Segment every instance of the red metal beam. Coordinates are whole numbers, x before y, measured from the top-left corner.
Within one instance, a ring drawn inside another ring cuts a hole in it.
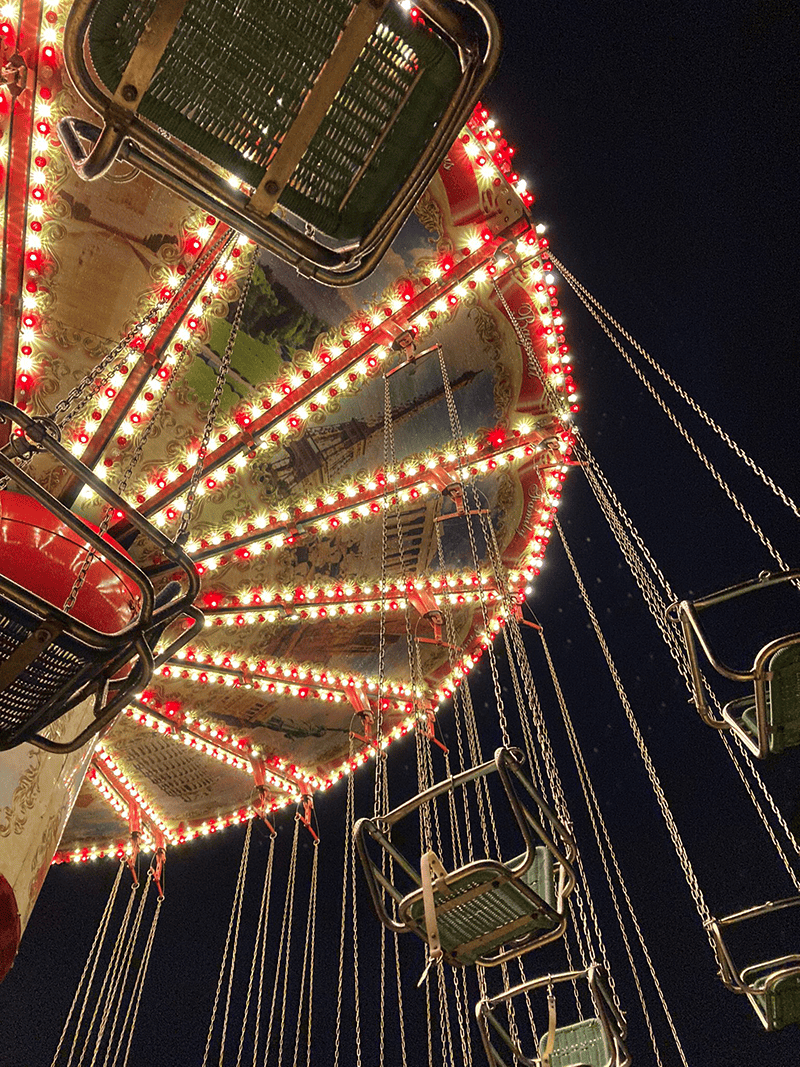
[[[227,463],[234,455],[257,439],[272,431],[273,427],[293,413],[329,382],[346,372],[378,346],[390,346],[396,338],[409,329],[410,322],[457,286],[468,280],[473,273],[491,261],[499,247],[530,228],[526,220],[519,220],[481,245],[476,251],[466,256],[437,282],[425,288],[383,323],[334,358],[317,374],[313,375],[258,417],[244,430],[234,435],[206,456],[203,465],[203,474],[207,475]],[[152,515],[183,494],[191,477],[191,471],[187,471],[155,495],[141,510],[144,515]]]
[[[24,254],[26,229],[28,218],[28,183],[33,137],[35,105],[38,82],[39,51],[38,38],[42,14],[41,0],[24,0],[21,8],[16,49],[29,63],[26,88],[11,102],[6,134],[9,146],[8,163],[4,181],[3,220],[3,252],[0,296],[0,398],[14,403],[16,389],[20,311],[25,269]],[[0,426],[0,447],[7,442],[10,426]],[[3,102],[9,99],[6,91]]]
[[[98,462],[113,439],[153,373],[160,364],[182,321],[217,263],[218,257],[230,235],[230,227],[219,222],[205,246],[198,255],[197,262],[203,264],[185,277],[171,299],[168,311],[139,356],[113,401],[95,430],[81,457],[82,462],[91,469]],[[73,505],[81,487],[76,478],[68,479],[60,494],[62,502]]]

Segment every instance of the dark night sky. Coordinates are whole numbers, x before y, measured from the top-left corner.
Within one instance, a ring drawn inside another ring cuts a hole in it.
[[[553,252],[785,488],[797,497],[798,386],[795,251],[798,110],[795,83],[798,10],[782,0],[728,4],[543,2],[536,5],[497,0],[506,36],[505,59],[485,99],[517,150],[518,167],[536,193],[535,220],[546,222]],[[786,1067],[797,1062],[795,1029],[766,1036],[748,1006],[716,983],[714,965],[570,578],[562,551],[554,542],[531,604],[545,626],[635,902],[691,1064]],[[759,840],[759,830],[718,744],[689,708],[655,629],[637,599],[585,484],[577,474],[568,481],[561,514],[713,910],[731,909],[789,893],[789,884]],[[676,591],[706,591],[754,575],[769,563],[761,548],[562,282],[559,286],[583,404],[578,424]],[[199,1065],[241,844],[239,832],[171,854],[168,893],[131,1064]],[[114,872],[109,865],[84,870],[56,868],[48,878],[14,968],[0,990],[0,1017],[9,1042],[0,1047],[0,1067],[48,1063]],[[337,944],[343,785],[318,802],[324,845],[319,938],[328,931],[318,968],[318,1063],[327,1065]],[[587,861],[628,1012],[635,1063],[653,1063],[604,897],[601,872],[589,842]],[[790,561],[797,564],[795,529],[770,496],[723,457],[719,461]],[[763,771],[786,815],[800,823],[797,752]],[[262,865],[267,835],[258,832],[253,853]],[[368,977],[364,1000],[370,1017],[377,1011]],[[482,676],[476,698],[479,709],[491,692]],[[280,856],[288,856],[289,822],[284,820]],[[369,806],[369,782],[360,782],[362,812]],[[360,935],[366,945],[373,927],[365,914]],[[581,842],[580,799],[571,792]],[[416,1040],[410,1064],[424,1062]],[[664,1041],[664,1064],[678,1060]],[[417,963],[405,991],[412,999]],[[375,960],[365,948],[367,972]],[[307,846],[299,861],[308,870]]]

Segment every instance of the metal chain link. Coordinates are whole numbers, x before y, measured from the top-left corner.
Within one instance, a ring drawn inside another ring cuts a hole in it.
[[[244,880],[249,852],[249,846],[252,829],[252,819],[248,824],[243,845],[243,849],[239,867],[230,917],[223,952],[219,976],[216,988],[202,1062],[202,1067],[206,1067],[208,1060],[224,977],[225,970],[236,918],[236,910]]]
[[[166,318],[166,313],[174,298],[174,294],[160,298],[126,333],[108,354],[94,367],[83,378],[55,407],[50,417],[59,425],[63,425],[66,421],[75,418],[85,404],[75,411],[71,410],[76,401],[80,399],[88,401],[89,387],[100,377],[99,388],[105,383],[102,379],[105,372],[115,360],[129,347],[132,340],[146,324],[152,322],[155,315],[157,327],[162,324],[157,320]],[[191,280],[201,267],[205,267],[210,256],[207,249],[189,269],[184,277],[183,284]],[[220,263],[235,236],[231,233],[216,256],[216,264]]]
[[[263,994],[263,980],[266,967],[265,956],[275,848],[277,834],[273,831],[270,835],[270,842],[259,913],[255,943],[256,950],[253,955],[243,1016],[243,1023],[237,1055],[236,1067],[241,1067],[244,1041],[248,1018],[255,970],[260,960],[258,987],[256,1001],[256,1010],[253,1046],[255,1067],[260,1033],[260,1019]]]
[[[243,280],[239,299],[230,332],[220,364],[198,452],[197,459],[192,471],[186,493],[184,508],[175,539],[175,544],[182,544],[188,535],[188,529],[196,499],[198,486],[204,470],[204,461],[230,367],[232,355],[243,315],[246,300],[259,254],[259,246],[255,244],[247,273]]]
[[[582,579],[558,518],[555,516],[555,525],[560,537],[577,585],[616,688],[627,719],[646,769],[648,776],[692,896],[716,956],[716,947],[707,925],[711,919],[711,915],[680,834],[676,823],[625,690]]]
[[[312,1020],[313,996],[314,958],[315,941],[319,848],[319,843],[316,839],[313,844],[313,858],[306,927],[306,933],[301,970],[301,982],[298,1003],[293,1066],[299,1067],[299,1054],[304,996],[305,996],[306,975],[308,972],[309,999],[307,1025],[308,1044],[306,1060],[306,1067],[310,1066],[310,1047]]]
[[[186,357],[187,353],[184,351],[177,362],[174,371],[162,392],[150,418],[138,436],[126,468],[116,490],[119,496],[124,496],[133,473],[140,461],[146,444],[154,427],[160,418],[164,405]],[[98,555],[93,545],[84,558],[79,572],[76,577],[62,610],[67,613],[72,609],[84,584],[90,567]],[[104,537],[108,530],[113,516],[113,508],[105,507],[98,530],[99,537]]]
[[[118,1049],[111,1067],[116,1067],[118,1057],[122,1047],[124,1036],[127,1033],[127,1039],[122,1067],[127,1067],[133,1038],[138,1018],[145,978],[149,965],[152,948],[164,898],[159,897],[156,902],[153,918],[143,953],[136,980],[122,1027]]]
[[[57,1062],[67,1034],[82,989],[86,983],[81,1009],[76,1024],[76,1039],[81,1027],[83,1018],[88,1002],[89,994],[103,947],[115,901],[121,881],[122,873],[126,865],[125,859],[121,858],[117,873],[105,906],[71,1005],[68,1013],[56,1048],[51,1067],[56,1067]]]
[[[458,460],[456,472],[466,513],[465,517],[475,573],[480,574],[480,563],[472,517],[469,513],[472,509],[471,504],[478,510],[479,501],[474,493],[470,493],[472,481],[465,478],[464,471],[467,460],[464,435],[445,360],[442,345],[437,345],[437,351],[448,413]],[[482,621],[487,637],[487,650],[503,744],[507,748],[511,747],[510,736],[497,663],[493,643],[489,638],[490,626],[485,595],[479,582],[478,590]]]
[[[671,1014],[629,895],[626,883],[619,865],[589,773],[568,706],[565,700],[545,636],[542,630],[540,636],[553,683],[587,807],[616,915],[657,1061],[661,1062],[654,1032],[623,918],[608,862],[610,858],[641,948],[683,1064],[689,1067]],[[622,1011],[603,941],[599,944],[613,998],[618,1010]]]
[[[584,286],[551,254],[550,259],[594,318],[602,325],[597,311],[617,330],[684,401],[724,442],[751,470],[796,516],[800,519],[800,508],[746,452],[672,377],[628,332]],[[638,370],[633,361],[626,352],[620,349],[627,362],[638,375]]]

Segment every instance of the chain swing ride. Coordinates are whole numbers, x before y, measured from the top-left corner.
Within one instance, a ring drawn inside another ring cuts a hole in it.
[[[0,419],[0,977],[9,970],[49,864],[116,856],[117,873],[52,1062],[123,1067],[130,1061],[164,899],[167,850],[235,824],[247,827],[202,1061],[312,1064],[325,1040],[330,1062],[559,1067],[626,1067],[631,1036],[643,1027],[656,1063],[688,1060],[584,757],[589,728],[570,712],[542,621],[526,615],[525,587],[537,577],[552,531],[558,536],[724,986],[747,999],[767,1032],[800,1022],[800,954],[768,931],[800,905],[799,844],[755,760],[789,759],[800,742],[800,637],[790,611],[746,667],[722,659],[704,619],[778,591],[795,596],[800,576],[647,376],[654,371],[796,519],[799,507],[562,265],[530,218],[533,201],[506,139],[478,100],[499,59],[499,27],[483,0],[456,5],[372,0],[258,4],[253,0],[11,0],[0,15],[3,305]],[[737,912],[713,913],[560,520],[561,487],[571,467],[581,469],[702,722],[714,730],[794,895],[776,898],[764,864]],[[694,599],[676,594],[577,426],[573,369],[554,277],[558,271],[758,540],[771,570]],[[336,834],[320,830],[328,790],[346,778],[345,814]],[[489,711],[476,709],[470,677],[479,666],[492,689]],[[342,878],[341,910],[332,924],[326,907],[326,878]],[[754,934],[755,962],[740,963],[737,933]],[[343,865],[334,876],[323,865],[332,836]],[[567,777],[583,795],[579,835]],[[437,710],[450,707],[453,739],[443,737]],[[739,688],[717,696],[707,669]],[[416,774],[398,769],[413,736]],[[335,988],[335,1025],[318,1032]],[[263,861],[263,884],[248,894],[253,866]],[[373,768],[370,807],[356,792]]]

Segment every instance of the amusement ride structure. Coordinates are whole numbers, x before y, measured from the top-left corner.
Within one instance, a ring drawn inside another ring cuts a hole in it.
[[[508,139],[480,100],[500,56],[499,25],[485,2],[354,0],[9,0],[0,11],[0,168],[3,251],[0,399],[0,978],[9,970],[50,864],[116,863],[116,878],[53,1062],[128,1064],[170,866],[194,840],[246,823],[245,843],[204,1054],[273,1063],[311,1064],[315,958],[339,950],[334,1061],[599,1067],[626,1067],[634,1004],[623,1005],[614,972],[630,965],[654,1054],[688,1063],[607,830],[552,653],[525,601],[555,534],[566,556],[725,987],[749,1002],[767,1032],[800,1022],[800,954],[780,923],[800,906],[799,845],[760,768],[800,743],[800,634],[785,611],[800,577],[673,408],[671,389],[795,519],[798,505],[620,325],[552,253]],[[697,712],[731,764],[787,885],[754,885],[735,911],[712,911],[558,515],[563,484],[574,467],[587,481]],[[574,421],[579,405],[556,276],[572,288],[758,540],[765,564],[742,582],[697,598],[673,589]],[[348,799],[336,847],[343,898],[336,923],[319,922],[320,809],[339,782]],[[717,648],[714,613],[774,599],[772,631],[733,664]],[[252,836],[266,827],[269,844],[251,949],[244,949],[245,888]],[[380,1022],[360,1033],[359,934],[379,972]],[[579,791],[569,796],[551,734],[558,725]],[[619,929],[605,929],[593,896],[608,882]],[[594,853],[586,857],[573,810],[585,803]],[[343,1001],[356,1019],[356,1053],[344,1050]],[[478,669],[492,698],[478,708],[469,688]],[[357,802],[355,780],[372,776],[370,807]],[[239,1009],[232,991],[244,965],[247,996]],[[288,861],[274,852],[281,833],[293,839]],[[441,709],[454,717],[448,741],[439,723]]]

